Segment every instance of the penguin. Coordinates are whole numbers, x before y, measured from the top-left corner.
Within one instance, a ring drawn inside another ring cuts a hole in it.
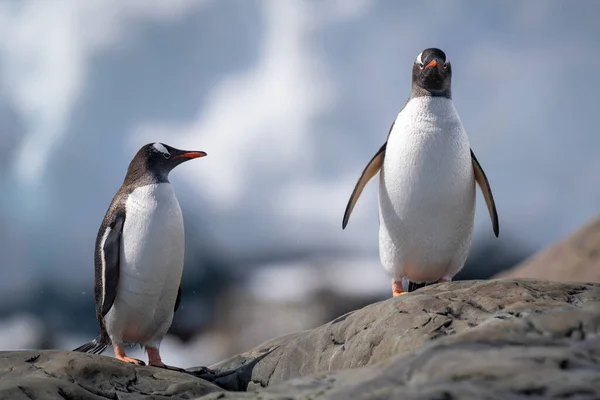
[[[168,178],[170,171],[181,163],[208,155],[202,151],[188,151],[177,149],[160,142],[146,144],[140,148],[130,163],[122,185],[114,196],[97,233],[94,257],[95,265],[95,292],[96,314],[100,328],[99,337],[78,347],[74,351],[99,354],[112,344],[116,359],[138,365],[145,365],[144,361],[126,356],[125,345],[141,345],[148,354],[148,365],[152,366],[181,371],[181,368],[166,365],[162,362],[159,350],[160,344],[170,326],[181,301],[181,285],[184,257],[184,225],[180,206]]]
[[[392,281],[392,296],[397,296],[408,293],[429,284],[450,281],[464,266],[472,240],[476,199],[476,185],[480,188],[486,203],[495,236],[499,236],[499,222],[495,202],[487,176],[471,148],[468,136],[453,103],[451,86],[452,74],[451,64],[442,50],[437,48],[427,48],[418,55],[412,67],[412,93],[391,125],[385,142],[367,164],[355,185],[347,204],[341,227],[345,229],[357,201],[368,182],[379,172],[378,200],[379,244],[380,261]]]

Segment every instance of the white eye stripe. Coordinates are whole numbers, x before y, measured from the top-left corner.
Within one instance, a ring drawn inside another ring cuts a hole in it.
[[[416,59],[416,63],[420,65],[424,64],[422,62],[422,53],[420,53]]]
[[[170,153],[168,151],[165,146],[158,142],[157,142],[153,144],[153,148],[157,151],[161,153],[167,157],[170,157]]]

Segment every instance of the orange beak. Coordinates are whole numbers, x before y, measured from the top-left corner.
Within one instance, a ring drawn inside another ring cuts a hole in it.
[[[175,157],[173,158],[177,158],[181,157],[191,159],[207,156],[207,153],[202,151],[193,151],[191,152],[187,152],[182,154]]]
[[[428,64],[427,65],[425,68],[426,69],[428,68],[437,66],[437,62],[435,59],[433,60]]]

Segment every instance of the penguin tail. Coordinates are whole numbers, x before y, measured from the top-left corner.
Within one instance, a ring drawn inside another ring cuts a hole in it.
[[[93,340],[82,345],[72,350],[74,351],[95,354],[100,354],[106,350],[110,343],[105,339],[101,336],[99,336]]]

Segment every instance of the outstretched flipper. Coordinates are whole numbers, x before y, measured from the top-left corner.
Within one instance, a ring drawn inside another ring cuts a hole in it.
[[[366,185],[379,171],[383,163],[387,141],[386,141],[369,162],[363,171],[354,188],[347,205],[343,218],[342,229],[345,229],[354,207]]]
[[[379,171],[382,167],[387,145],[387,141],[392,131],[395,124],[395,120],[391,125],[385,142],[369,162],[363,171],[353,190],[345,211],[342,226],[342,230],[346,227],[354,207],[366,185]],[[410,99],[405,102],[402,111]]]
[[[471,155],[474,172],[475,179],[481,190],[487,205],[487,206],[492,223],[494,233],[497,238],[499,234],[499,223],[497,211],[495,206],[495,202],[493,196],[492,191],[485,173],[482,168],[474,154],[473,150],[471,148]]]

